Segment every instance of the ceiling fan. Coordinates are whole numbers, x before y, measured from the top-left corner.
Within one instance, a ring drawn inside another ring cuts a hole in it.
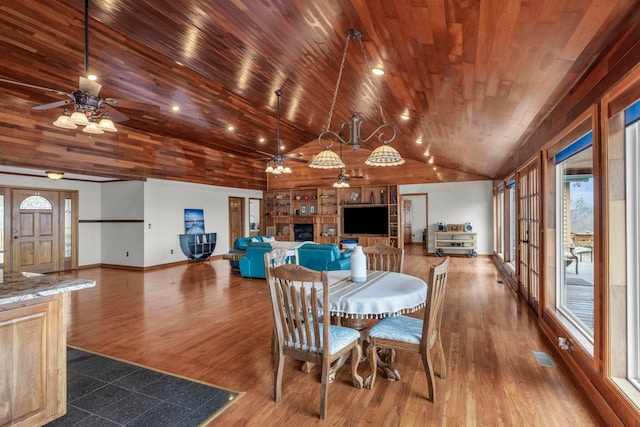
[[[149,111],[159,111],[159,106],[110,98],[104,98],[99,95],[102,85],[86,77],[79,76],[79,85],[77,90],[70,92],[54,89],[17,81],[0,78],[0,83],[5,83],[53,93],[68,98],[63,100],[36,106],[31,109],[36,110],[46,110],[58,107],[69,105],[71,110],[65,107],[61,115],[53,124],[58,127],[69,129],[75,129],[78,125],[85,126],[83,131],[87,133],[100,134],[105,131],[112,132],[117,131],[112,121],[120,122],[128,120],[127,116],[116,110],[112,106]],[[85,75],[89,74],[89,0],[85,0]]]
[[[289,166],[285,164],[285,160],[289,160],[301,163],[308,163],[308,161],[300,158],[303,154],[299,153],[281,154],[280,149],[281,142],[280,137],[280,98],[282,94],[282,88],[275,91],[277,98],[277,130],[276,141],[277,149],[276,154],[267,153],[259,150],[254,150],[258,153],[269,156],[260,160],[268,160],[267,169],[266,167],[265,172],[275,174],[273,175],[287,174],[292,172]]]
[[[346,168],[344,166],[338,175],[334,177],[326,178],[324,179],[334,179],[333,187],[338,188],[345,188],[350,187],[348,181],[355,178],[361,179],[365,177],[361,176],[351,176],[345,172]],[[342,161],[342,143],[340,143],[340,151],[339,157]]]

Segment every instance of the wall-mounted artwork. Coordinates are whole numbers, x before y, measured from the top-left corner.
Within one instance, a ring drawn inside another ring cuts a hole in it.
[[[201,234],[205,233],[203,209],[184,209],[185,233],[187,234]]]

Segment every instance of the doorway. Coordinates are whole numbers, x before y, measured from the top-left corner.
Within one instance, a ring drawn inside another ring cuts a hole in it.
[[[402,194],[400,202],[403,209],[403,230],[405,237],[403,240],[405,244],[421,244],[425,250],[428,248],[428,193],[411,193],[411,194]],[[405,216],[410,220],[408,225]]]
[[[262,227],[261,220],[262,216],[261,207],[261,203],[262,199],[254,198],[249,198],[249,224],[250,236],[257,236],[263,234],[265,234],[260,232]]]
[[[240,237],[244,237],[245,227],[245,198],[241,197],[229,197],[228,207],[229,219],[229,247],[233,248],[233,242]]]

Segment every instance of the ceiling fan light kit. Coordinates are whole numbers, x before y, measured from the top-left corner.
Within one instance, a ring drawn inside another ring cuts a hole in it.
[[[316,155],[309,166],[313,168],[327,169],[334,168],[345,168],[344,162],[334,153],[330,150],[335,140],[342,144],[352,145],[354,152],[360,147],[360,143],[369,141],[376,135],[382,146],[373,151],[370,157],[364,163],[371,166],[391,166],[402,165],[404,161],[398,151],[387,145],[396,138],[396,129],[385,120],[379,95],[374,83],[382,123],[365,138],[361,138],[360,131],[363,120],[354,112],[350,120],[343,123],[341,128],[348,130],[348,140],[343,139],[341,134],[330,130],[332,118],[344,68],[350,39],[358,39],[366,69],[371,70],[362,40],[362,34],[359,30],[351,29],[347,32],[345,45],[326,128],[318,137],[318,143],[324,150]],[[327,136],[331,140],[327,143],[322,142]],[[390,133],[389,137],[385,137],[385,131]]]
[[[278,88],[275,92],[277,99],[277,125],[276,140],[277,150],[276,154],[272,156],[265,170],[266,173],[272,174],[277,177],[283,174],[291,174],[292,172],[291,168],[285,163],[285,157],[280,152],[280,98],[282,94],[282,90]]]

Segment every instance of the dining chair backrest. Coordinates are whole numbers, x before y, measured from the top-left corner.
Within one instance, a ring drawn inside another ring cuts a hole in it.
[[[281,247],[277,247],[264,254],[265,276],[266,277],[266,272],[269,267],[275,267],[286,264],[298,264],[298,254],[297,249],[292,249]],[[277,338],[275,328],[272,339],[272,346],[271,350],[274,355],[277,348]]]
[[[285,264],[298,264],[298,256],[297,249],[292,249],[280,247],[275,247],[271,251],[264,254],[265,264],[265,269],[268,265],[272,267],[279,266]]]
[[[276,347],[275,401],[280,401],[281,395],[284,360],[284,356],[322,366],[321,387],[321,404],[320,417],[325,419],[327,395],[327,388],[331,363],[346,353],[351,352],[353,382],[356,387],[362,387],[362,378],[357,375],[357,367],[361,353],[361,347],[358,342],[359,332],[349,328],[331,325],[330,318],[329,281],[326,271],[317,271],[295,264],[284,264],[274,267],[266,266],[267,279],[272,305],[277,342]],[[330,342],[330,336],[335,339]]]
[[[329,310],[319,310],[318,301],[320,292],[323,304],[329,300],[326,273],[309,269],[305,267],[293,264],[285,264],[267,269],[277,336],[279,345],[285,349],[285,353],[293,357],[300,356],[314,363],[321,362],[322,355],[327,349],[318,345],[321,341],[320,328],[310,328],[309,325],[329,324],[330,319]],[[328,339],[329,327],[322,332],[328,334],[322,338]]]
[[[370,270],[397,272],[401,273],[403,268],[404,249],[385,245],[373,245],[362,248],[367,258],[367,269]]]
[[[424,312],[423,330],[421,344],[424,352],[429,351],[440,338],[440,329],[443,310],[449,263],[450,258],[448,256],[439,264],[431,266],[428,280],[428,295]]]

